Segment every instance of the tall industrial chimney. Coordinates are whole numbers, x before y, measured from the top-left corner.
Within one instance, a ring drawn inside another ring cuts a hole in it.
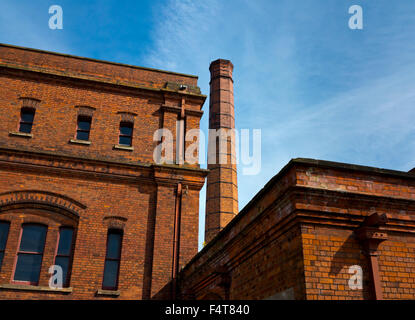
[[[233,64],[228,60],[219,59],[212,62],[209,69],[211,73],[210,90],[209,121],[209,129],[220,130],[221,134],[230,135],[223,140],[225,148],[220,148],[219,141],[223,138],[212,135],[213,130],[209,130],[208,168],[210,171],[207,178],[206,209],[205,230],[205,243],[209,242],[219,231],[223,229],[238,212],[237,170],[236,165],[235,140],[230,138],[235,128],[233,85],[232,73],[233,71]]]

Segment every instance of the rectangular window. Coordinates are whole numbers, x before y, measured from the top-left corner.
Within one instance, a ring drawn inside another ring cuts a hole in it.
[[[72,253],[73,247],[73,236],[74,232],[73,228],[67,227],[62,227],[59,232],[59,236],[58,247],[55,259],[55,265],[61,266],[63,273],[62,272],[63,279],[62,277],[63,286],[67,287],[69,284],[70,273]]]
[[[112,290],[117,290],[121,255],[121,250],[122,240],[123,234],[121,230],[110,229],[108,232],[107,244],[107,248],[105,261],[104,272],[103,285],[103,289]]]
[[[77,128],[77,132],[76,139],[79,140],[83,140],[88,141],[89,139],[90,130],[91,126],[91,117],[85,116],[78,116]]]
[[[21,110],[21,115],[19,131],[23,133],[31,133],[32,128],[34,119],[35,111],[35,109],[31,108],[23,107]]]
[[[47,231],[47,227],[43,225],[31,224],[23,224],[22,229],[21,236],[14,276],[14,280],[16,281],[34,285],[38,284],[42,261]]]
[[[9,231],[10,223],[8,222],[0,221],[0,269],[1,271],[2,261],[3,263],[4,254],[6,246]]]
[[[132,146],[132,137],[133,127],[133,123],[129,122],[122,122],[121,121],[120,126],[119,145]]]

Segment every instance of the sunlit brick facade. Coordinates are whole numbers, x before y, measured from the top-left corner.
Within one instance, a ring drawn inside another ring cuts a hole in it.
[[[308,299],[333,300],[356,299],[415,299],[415,175],[411,173],[309,159],[293,159],[274,177],[264,187],[220,233],[185,267],[180,276],[180,291],[183,299]],[[356,266],[361,268],[362,284],[358,285]],[[162,291],[158,297],[166,298]]]
[[[4,45],[0,47],[0,299],[311,299],[415,299],[415,173],[389,170],[311,159],[293,159],[239,212],[238,205],[236,165],[208,164],[208,171],[179,157],[191,141],[185,141],[184,131],[198,129],[206,96],[202,95],[194,76]],[[219,59],[211,63],[210,129],[235,128],[234,118],[232,66],[231,61]],[[154,141],[154,133],[161,128],[169,129],[173,138],[173,163],[155,163],[154,151],[161,141]],[[206,215],[206,246],[197,254],[198,240],[199,193],[208,175]],[[63,288],[51,289],[49,267],[60,264],[66,273]],[[230,160],[235,154],[230,142],[225,156]],[[216,148],[214,156],[221,156]]]
[[[152,154],[158,142],[153,140],[153,133],[160,128],[170,129],[176,146],[176,121],[183,118],[187,129],[198,129],[205,98],[197,86],[198,77],[10,46],[0,45],[0,220],[7,230],[0,273],[0,299],[91,299],[95,298],[148,299],[174,276],[173,265],[183,266],[197,253],[199,205],[199,193],[207,173],[196,165],[178,164],[155,165]],[[67,286],[59,290],[49,288],[49,266],[56,264],[61,227],[71,227],[74,233]],[[24,241],[31,233],[22,231],[25,225],[46,226],[47,230],[43,247],[30,256],[31,248],[24,248]],[[109,230],[119,230],[123,236],[119,259],[108,252]],[[42,256],[39,275],[29,273],[24,261],[38,259]],[[176,229],[179,230],[180,251],[174,251]],[[104,283],[104,268],[108,272],[109,286]],[[24,113],[28,110],[34,113],[34,117]],[[118,278],[111,284],[111,277]]]

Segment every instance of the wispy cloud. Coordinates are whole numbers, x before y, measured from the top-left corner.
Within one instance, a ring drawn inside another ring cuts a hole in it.
[[[415,5],[409,2],[392,4],[388,1],[380,0],[375,4],[363,2],[365,25],[364,31],[355,32],[348,29],[348,8],[354,1],[331,3],[307,0],[301,2],[287,1],[189,1],[169,0],[156,17],[157,22],[153,31],[153,47],[145,58],[149,65],[200,75],[199,83],[205,93],[209,92],[209,63],[218,57],[231,59],[234,64],[236,119],[238,128],[262,128],[262,172],[255,177],[239,176],[239,197],[241,207],[249,201],[255,193],[293,157],[309,157],[405,170],[415,166],[415,127],[412,123],[415,115],[415,64],[413,35],[415,31]],[[200,231],[203,235],[204,202],[202,199]],[[207,116],[200,123],[203,130],[207,130]]]
[[[152,16],[149,12],[149,2],[133,1],[92,1],[86,5],[80,1],[60,0],[64,10],[64,30],[53,31],[48,28],[50,2],[46,0],[28,1],[0,1],[0,42],[147,66],[198,75],[201,88],[204,93],[209,93],[209,63],[218,58],[231,59],[234,65],[236,123],[238,128],[262,128],[262,171],[256,176],[239,176],[239,196],[241,209],[257,191],[293,157],[308,157],[370,165],[407,171],[415,165],[415,127],[412,123],[415,115],[415,40],[415,3],[411,1],[360,1],[364,11],[364,31],[351,31],[348,27],[348,7],[356,3],[351,0],[338,1],[314,0],[262,0],[258,1],[244,0],[154,0]],[[200,209],[201,213],[200,238],[203,239],[204,195],[203,189]],[[208,100],[200,127],[206,132],[208,127]]]

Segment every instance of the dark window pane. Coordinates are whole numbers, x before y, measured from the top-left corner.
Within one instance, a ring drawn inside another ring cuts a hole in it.
[[[118,259],[120,258],[121,238],[121,234],[117,233],[109,233],[108,236],[107,258],[114,259]]]
[[[60,230],[59,243],[57,255],[70,255],[71,251],[72,243],[73,230],[69,228],[63,228],[61,229]]]
[[[20,247],[20,251],[33,252],[43,253],[43,251],[46,235],[47,227],[39,225],[25,225],[23,228],[23,232]]]
[[[82,131],[78,131],[77,134],[77,139],[80,140],[86,140],[86,142],[89,138],[89,132]]]
[[[69,258],[67,257],[56,257],[55,264],[61,266],[62,268],[63,273],[62,274],[63,278],[62,279],[64,285],[66,283],[69,266]]]
[[[8,235],[9,227],[9,223],[5,222],[0,222],[0,251],[5,249]]]
[[[41,267],[42,255],[26,254],[19,254],[15,271],[14,280],[22,281],[26,281],[34,283],[37,283],[38,281]]]
[[[132,129],[133,131],[132,125],[128,124],[129,125],[121,125],[120,128],[120,134],[125,135],[131,136],[132,134]]]
[[[31,133],[32,125],[33,124],[21,123],[20,126],[19,131],[25,133]]]
[[[0,252],[0,269],[1,271],[2,262],[4,254],[4,252]]]
[[[117,261],[106,261],[105,263],[105,267],[103,285],[104,288],[116,288],[117,286],[118,270],[119,262]]]
[[[33,123],[34,116],[34,112],[32,111],[23,111],[21,114],[21,120],[22,122],[26,122]]]
[[[131,146],[131,141],[132,141],[131,137],[121,136],[119,138],[119,143],[120,145],[124,145]]]
[[[83,130],[89,131],[90,129],[90,120],[79,120],[78,123],[78,129]]]

